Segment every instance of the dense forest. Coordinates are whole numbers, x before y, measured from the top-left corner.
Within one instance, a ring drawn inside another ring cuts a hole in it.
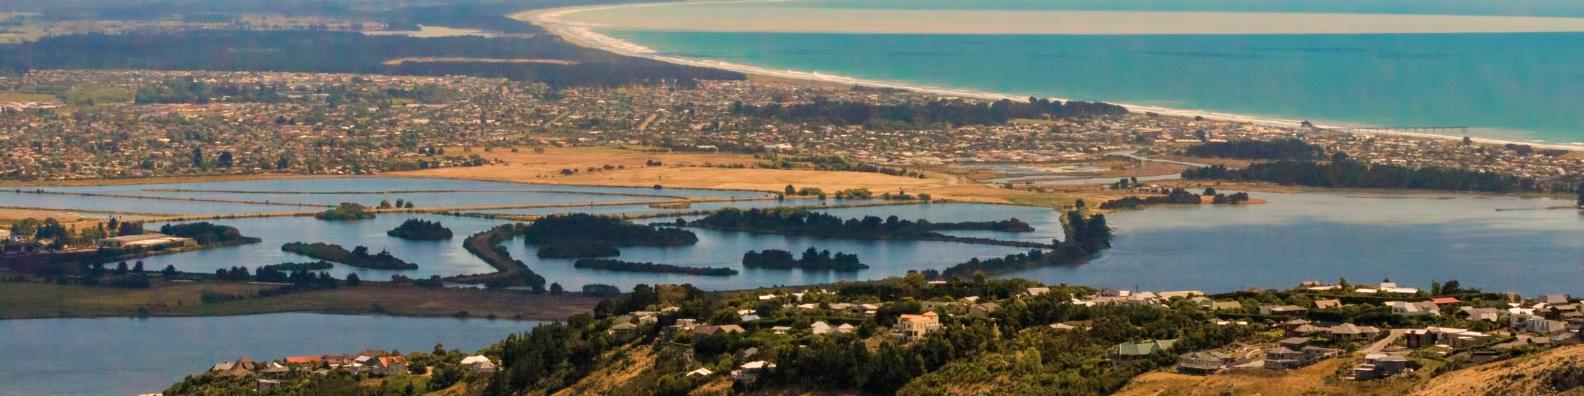
[[[739,274],[738,270],[727,268],[690,267],[665,264],[658,264],[646,262],[632,262],[610,259],[580,259],[573,263],[575,268],[581,268],[612,271],[631,272],[664,273],[710,276],[730,276]]]
[[[358,246],[349,252],[340,245],[320,243],[311,244],[300,242],[285,243],[281,248],[282,251],[303,255],[311,258],[346,264],[352,266],[364,268],[390,270],[410,270],[419,268],[417,264],[409,263],[393,256],[389,252],[383,251],[376,254],[368,254],[368,247]]]
[[[624,220],[608,217],[578,213],[574,214],[545,216],[533,222],[521,231],[527,244],[534,245],[582,244],[594,243],[615,246],[676,246],[691,245],[698,242],[698,236],[690,231],[680,229],[637,224]]]
[[[536,254],[538,258],[584,258],[611,257],[620,255],[620,250],[617,248],[608,244],[596,243],[557,243],[559,244],[542,245],[538,247]]]
[[[181,32],[134,32],[118,34],[91,33],[45,37],[35,42],[0,46],[0,70],[20,72],[36,69],[118,69],[256,71],[419,75],[437,76],[464,75],[541,82],[554,86],[619,86],[693,80],[740,80],[746,77],[739,73],[671,64],[642,58],[626,57],[573,45],[553,35],[489,38],[474,36],[422,38],[393,35],[365,35],[357,32],[303,31],[194,30]],[[571,64],[541,63],[491,63],[455,62],[383,64],[389,60],[414,57],[567,59]]]
[[[1099,102],[1070,101],[1066,102],[1032,98],[1027,103],[1002,100],[988,104],[954,100],[939,100],[922,104],[877,105],[859,102],[831,101],[824,98],[815,98],[812,102],[786,105],[775,103],[759,106],[734,103],[732,110],[733,114],[755,116],[795,122],[828,122],[840,125],[862,125],[877,121],[910,125],[946,124],[963,125],[1001,124],[1014,119],[1037,119],[1046,118],[1057,119],[1127,114],[1128,110],[1121,106]]]
[[[366,207],[362,205],[354,203],[342,203],[336,207],[314,215],[314,218],[322,220],[355,220],[372,219],[376,218],[375,213],[368,211]]]
[[[1298,139],[1279,139],[1271,141],[1262,141],[1250,140],[1230,142],[1214,142],[1195,145],[1187,148],[1186,153],[1190,156],[1212,158],[1226,158],[1309,161],[1323,159],[1325,150],[1319,146],[1309,144]]]
[[[1572,191],[1573,185],[1551,185],[1508,174],[1432,166],[1413,168],[1395,165],[1374,165],[1345,160],[1327,163],[1286,161],[1251,164],[1243,169],[1233,169],[1222,165],[1186,170],[1181,174],[1184,179],[1197,180],[1261,181],[1289,185],[1341,188],[1378,188],[1513,193],[1522,192]]]
[[[1031,226],[1016,219],[1001,221],[955,223],[934,223],[921,219],[917,221],[901,220],[895,215],[884,219],[873,216],[866,216],[861,219],[846,219],[801,208],[772,208],[743,210],[729,207],[717,211],[706,217],[687,224],[700,227],[743,231],[859,239],[922,239],[939,240],[951,238],[934,231],[941,230],[986,230],[1020,232],[1034,231]]]
[[[453,235],[452,231],[437,221],[433,222],[420,219],[408,219],[396,228],[387,232],[388,236],[414,240],[438,240],[451,239]]]
[[[822,251],[810,246],[799,258],[794,258],[793,253],[783,250],[771,249],[760,252],[750,251],[744,254],[742,261],[742,265],[747,268],[787,269],[846,271],[855,271],[869,268],[869,266],[861,263],[856,254],[835,253],[834,255],[828,250]]]
[[[159,229],[161,234],[190,238],[194,239],[197,243],[204,246],[219,245],[231,245],[253,243],[260,243],[262,239],[244,236],[234,227],[213,224],[206,222],[196,222],[198,223],[166,224]]]

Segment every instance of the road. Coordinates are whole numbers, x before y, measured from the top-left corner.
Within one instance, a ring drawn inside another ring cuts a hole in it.
[[[1380,352],[1394,341],[1399,338],[1409,330],[1407,329],[1393,329],[1387,337],[1370,345],[1370,346],[1361,350],[1360,353],[1365,355]]]

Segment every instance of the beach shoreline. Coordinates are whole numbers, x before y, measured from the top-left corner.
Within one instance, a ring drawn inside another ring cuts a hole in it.
[[[765,78],[804,81],[821,84],[835,84],[904,90],[946,96],[988,100],[1023,100],[1030,96],[1045,97],[1044,95],[1020,95],[964,89],[912,85],[903,83],[854,78],[837,75],[791,70],[774,70],[770,68],[705,59],[696,59],[665,55],[647,47],[609,36],[595,31],[599,26],[578,22],[563,21],[560,17],[580,12],[630,7],[652,7],[700,4],[704,2],[683,2],[679,3],[647,3],[612,5],[582,6],[525,11],[507,16],[536,25],[574,44],[621,55],[645,58],[669,63],[731,71]],[[1177,117],[1201,117],[1212,120],[1301,129],[1307,120],[1286,119],[1269,116],[1236,114],[1141,105],[1120,102],[1106,101],[1127,108],[1134,113],[1148,113]],[[1537,148],[1584,151],[1584,143],[1555,143],[1466,136],[1474,142],[1484,144],[1507,144],[1526,145]],[[1358,134],[1394,136],[1444,140],[1461,140],[1466,137],[1401,131],[1369,130]],[[1315,128],[1346,131],[1357,128],[1378,128],[1383,126],[1322,121],[1312,123]],[[799,0],[744,0],[734,1],[708,2],[712,4],[789,2]],[[1067,98],[1048,97],[1053,100],[1069,101]]]

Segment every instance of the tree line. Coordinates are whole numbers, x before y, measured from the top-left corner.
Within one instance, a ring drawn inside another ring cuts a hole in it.
[[[444,226],[438,221],[429,221],[415,218],[406,220],[396,228],[386,232],[390,236],[406,239],[419,240],[438,240],[451,239],[453,235],[452,231]]]
[[[750,116],[796,122],[823,122],[841,125],[864,125],[876,121],[905,124],[915,126],[936,124],[969,125],[1001,124],[1017,118],[1042,118],[1059,119],[1119,115],[1128,113],[1127,109],[1121,106],[1100,102],[1062,101],[1031,98],[1027,103],[1004,100],[988,103],[944,99],[922,103],[890,104],[872,104],[861,102],[834,101],[818,96],[809,103],[781,104],[775,103],[759,106],[735,102],[732,107],[732,114]]]
[[[949,237],[934,231],[941,230],[987,230],[1017,232],[1025,232],[1034,230],[1028,224],[1015,219],[1003,221],[956,223],[933,223],[923,219],[917,221],[901,220],[895,215],[884,219],[874,216],[847,219],[802,208],[757,208],[745,210],[729,207],[716,211],[707,217],[686,224],[693,226],[743,231],[858,239],[892,239],[896,240],[943,239]]]
[[[647,262],[632,262],[610,259],[580,259],[574,262],[574,267],[600,270],[630,272],[665,273],[710,276],[730,276],[739,274],[738,270],[727,268],[690,267],[665,264],[659,264]]]
[[[1271,182],[1280,184],[1338,188],[1375,188],[1510,193],[1523,192],[1572,191],[1573,185],[1540,182],[1534,179],[1502,173],[1433,166],[1412,168],[1396,165],[1372,165],[1348,160],[1325,163],[1288,161],[1252,164],[1240,170],[1221,165],[1185,170],[1181,177],[1191,180],[1218,180]]]
[[[350,251],[341,246],[335,244],[293,242],[282,245],[281,250],[286,252],[303,255],[311,258],[340,263],[363,268],[391,270],[408,270],[417,269],[418,265],[404,261],[391,255],[388,251],[382,251],[376,254],[370,254],[368,247],[358,246]]]
[[[1094,214],[1086,218],[1079,210],[1068,211],[1063,218],[1064,240],[1053,242],[1051,251],[1033,249],[1026,253],[1012,254],[1003,257],[981,260],[975,257],[966,262],[951,266],[940,272],[940,278],[976,276],[980,274],[994,274],[1047,266],[1077,265],[1086,262],[1092,256],[1109,247],[1112,233],[1103,214]]]
[[[696,244],[698,240],[697,235],[687,230],[638,224],[616,218],[579,213],[551,215],[539,218],[520,231],[527,244],[533,245],[580,244],[604,244],[614,246],[680,246]]]

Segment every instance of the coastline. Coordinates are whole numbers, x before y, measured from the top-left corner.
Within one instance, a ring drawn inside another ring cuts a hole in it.
[[[602,51],[676,64],[717,69],[774,79],[785,79],[816,83],[896,89],[948,96],[986,100],[1023,100],[1030,96],[956,88],[935,87],[794,70],[775,70],[770,68],[705,59],[697,59],[663,55],[653,49],[593,31],[600,26],[585,23],[562,21],[562,16],[580,12],[629,7],[652,7],[700,4],[704,2],[681,2],[677,3],[647,3],[569,7],[519,12],[507,17],[536,25],[574,44]],[[1268,116],[1239,114],[1140,105],[1121,102],[1105,101],[1123,106],[1136,113],[1149,113],[1177,117],[1201,117],[1212,120],[1300,129],[1305,121]],[[1509,144],[1528,145],[1536,148],[1584,151],[1584,143],[1552,143],[1488,138],[1468,136],[1473,142],[1485,144]],[[1373,130],[1353,133],[1444,140],[1460,140],[1465,137],[1411,132]],[[1318,129],[1345,130],[1356,128],[1380,127],[1373,125],[1322,120],[1312,124]],[[711,4],[788,2],[797,0],[742,0],[733,1],[707,2]],[[1053,100],[1067,101],[1067,98],[1049,97]]]

